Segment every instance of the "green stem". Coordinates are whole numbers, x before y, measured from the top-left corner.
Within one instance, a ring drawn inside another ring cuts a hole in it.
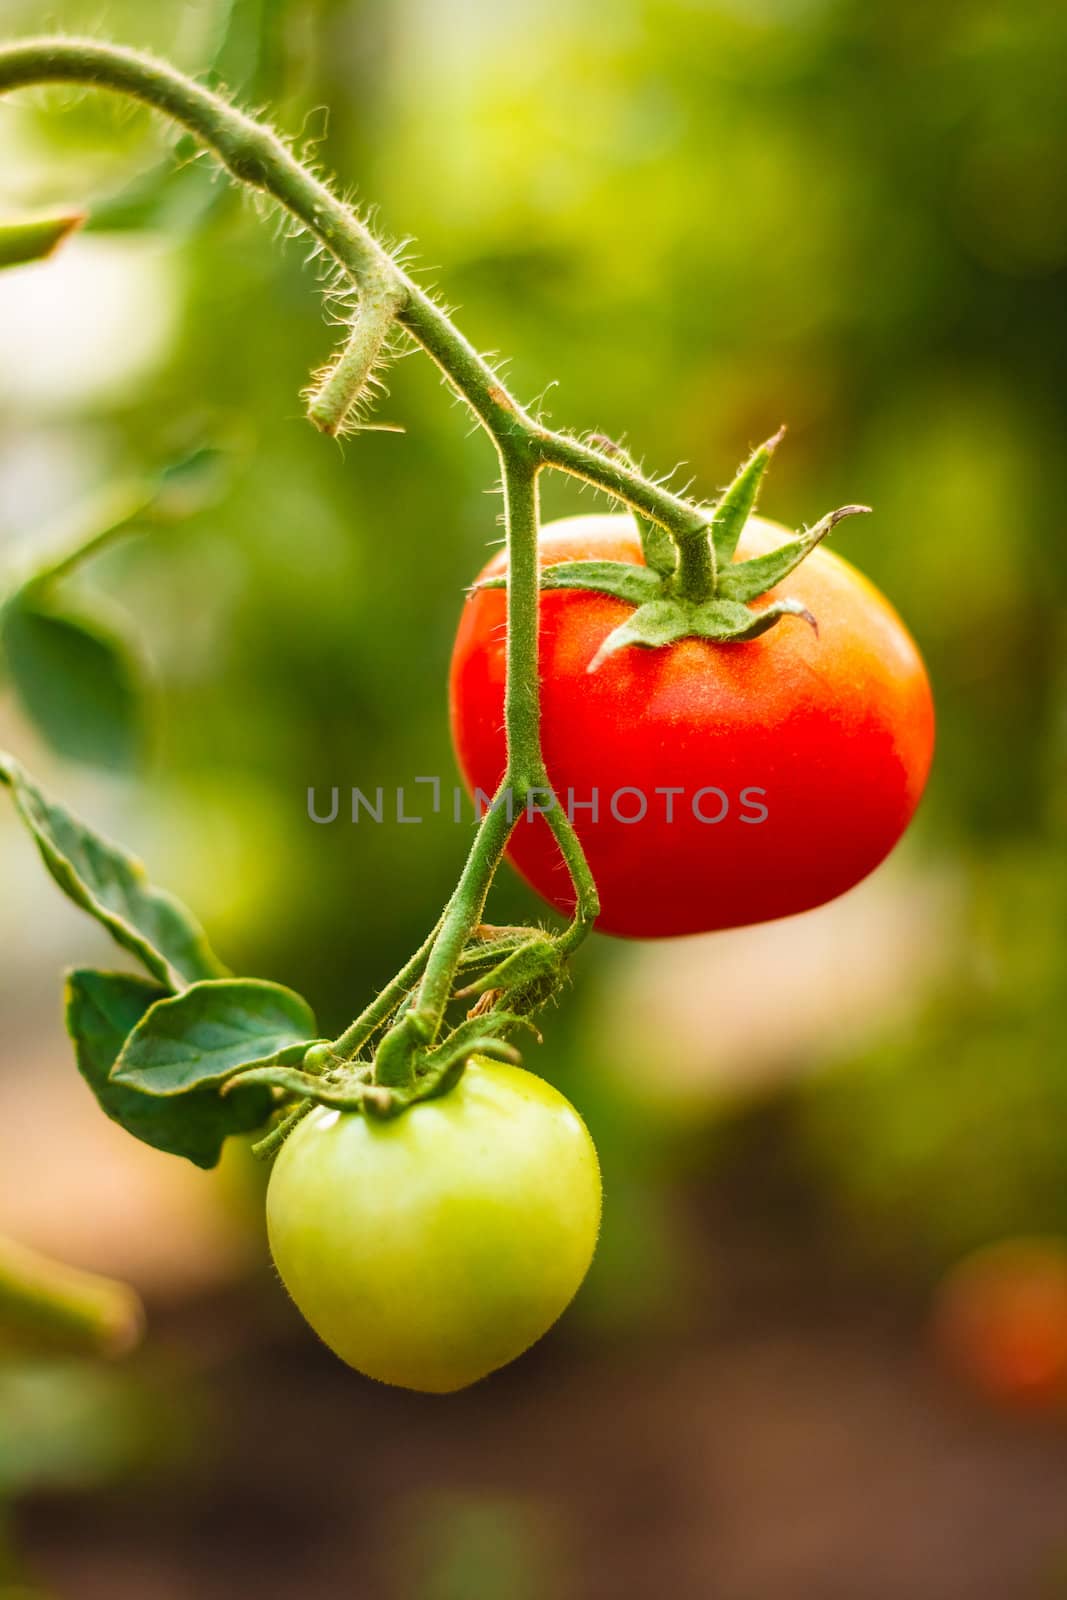
[[[138,1342],[143,1326],[143,1312],[138,1296],[126,1285],[58,1263],[0,1236],[0,1348],[8,1338],[80,1353],[123,1354]]]
[[[290,1109],[274,1127],[251,1147],[253,1155],[262,1160],[266,1160],[277,1152],[293,1130],[315,1107],[315,1101],[306,1098]]]
[[[364,281],[359,305],[352,321],[348,342],[309,397],[308,415],[313,424],[330,437],[343,432],[350,415],[357,406],[380,361],[393,325],[405,299],[402,288],[378,274],[379,281],[373,285]]]
[[[507,747],[507,781],[523,790],[521,801],[516,794],[517,805],[525,805],[528,791],[535,786],[547,787],[540,741],[539,648],[538,465],[528,455],[513,448],[502,452],[503,483],[508,567],[505,711]]]
[[[519,793],[506,775],[493,802],[481,821],[457,885],[445,909],[413,1007],[414,1012],[423,1024],[428,1043],[437,1035],[452,991],[455,975],[468,938],[481,919],[489,888],[513,828],[517,807],[525,805],[525,793]]]
[[[600,910],[599,892],[578,837],[564,809],[557,804],[545,815],[569,871],[576,895],[575,913],[571,925],[558,941],[561,954],[570,955],[592,930]]]
[[[277,134],[238,110],[225,99],[146,54],[90,40],[42,37],[0,47],[0,92],[52,82],[76,82],[131,96],[166,114],[194,133],[238,180],[270,194],[323,244],[357,286],[391,285],[403,300],[396,318],[432,358],[502,450],[512,446],[613,495],[671,531],[685,534],[708,525],[708,511],[672,494],[591,445],[539,426],[433,299],[407,276],[348,206],[300,163]]]
[[[77,82],[132,96],[160,110],[194,133],[239,181],[271,194],[325,246],[356,284],[384,282],[402,290],[405,303],[397,318],[437,363],[495,439],[535,429],[532,422],[502,386],[490,366],[462,336],[435,302],[406,276],[352,210],[295,158],[279,136],[216,94],[159,61],[136,51],[88,40],[43,37],[0,48],[0,92],[45,82]]]
[[[376,1029],[389,1018],[397,1007],[410,992],[423,969],[433,947],[443,921],[442,917],[420,947],[397,974],[333,1044],[334,1054],[346,1059],[354,1059],[373,1035]]]
[[[703,604],[715,598],[717,591],[717,579],[714,550],[707,527],[698,532],[677,536],[678,564],[671,581],[671,589],[679,598],[698,604]]]
[[[538,467],[520,453],[505,454],[503,483],[506,507],[508,562],[507,611],[507,665],[505,704],[508,783],[516,793],[516,804],[524,806],[532,790],[548,791],[551,787],[543,759],[540,725],[539,650]],[[549,810],[544,813],[560,847],[575,887],[577,904],[574,922],[561,942],[567,953],[579,944],[600,911],[595,884],[576,833],[557,797]]]
[[[422,977],[415,1003],[398,1026],[408,1040],[427,1028],[431,1040],[441,1025],[463,948],[478,921],[513,824],[514,808],[523,808],[532,789],[549,789],[541,748],[538,670],[538,471],[545,466],[561,470],[607,492],[675,535],[681,554],[679,579],[699,592],[714,586],[706,509],[675,496],[609,452],[543,427],[526,411],[434,300],[405,274],[352,210],[298,161],[280,137],[235,108],[227,100],[150,57],[93,41],[60,38],[23,41],[0,49],[0,91],[61,80],[128,94],[171,116],[197,136],[238,180],[273,196],[327,249],[361,293],[363,323],[356,322],[354,340],[312,400],[312,418],[329,432],[341,426],[381,345],[386,308],[430,356],[494,441],[503,467],[509,558],[506,724],[508,757],[503,802],[484,816],[462,875],[435,933],[389,987],[337,1042],[340,1053],[355,1055],[382,1021],[386,1021],[418,970]],[[598,912],[595,886],[573,827],[557,804],[547,815],[575,885],[576,918],[561,942],[568,950],[581,941]],[[400,1049],[396,1072],[406,1072]]]
[[[538,656],[539,579],[538,542],[539,516],[537,480],[539,465],[531,451],[512,439],[501,451],[508,561],[505,717],[507,756],[505,778],[480,826],[458,884],[446,911],[420,986],[415,1008],[435,1038],[444,1016],[464,947],[482,917],[488,891],[515,823],[533,789],[550,789],[541,751]]]
[[[609,452],[597,449],[567,435],[539,429],[536,435],[540,458],[544,465],[555,468],[612,494],[632,509],[645,515],[678,537],[708,528],[710,518],[708,510],[678,497],[644,477],[627,461],[620,459],[615,447]]]

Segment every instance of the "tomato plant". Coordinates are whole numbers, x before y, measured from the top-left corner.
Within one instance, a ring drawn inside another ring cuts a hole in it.
[[[600,930],[637,937],[687,934],[757,922],[809,909],[848,889],[880,863],[902,834],[920,798],[932,756],[933,710],[929,684],[916,646],[888,602],[856,569],[820,548],[770,593],[771,600],[793,599],[818,619],[819,627],[782,629],[728,646],[688,636],[660,649],[634,647],[615,651],[590,666],[631,609],[625,600],[595,589],[545,588],[540,607],[540,664],[546,769],[559,804],[568,805],[600,895]],[[451,666],[451,720],[459,764],[471,788],[492,796],[504,772],[504,594],[476,584],[463,609]],[[607,515],[571,518],[545,527],[538,547],[543,572],[566,562],[646,564],[639,533],[630,517]],[[571,914],[575,901],[566,866],[543,815],[520,816],[507,855],[533,887],[560,911]],[[738,547],[742,559],[767,555],[789,539],[786,531],[753,516]],[[505,572],[507,555],[499,553],[485,567],[480,582]]]
[[[595,1150],[583,1122],[556,1089],[522,1069],[474,1058],[453,1092],[414,1106],[407,1115],[387,1121],[321,1108],[305,1119],[282,1149],[273,1168],[267,1199],[267,1224],[274,1261],[297,1306],[328,1345],[348,1363],[373,1379],[439,1393],[461,1388],[514,1358],[544,1333],[572,1299],[592,1258],[600,1216],[600,1180]]]
[[[933,725],[928,688],[916,650],[889,606],[858,574],[815,548],[855,506],[844,506],[793,537],[753,520],[758,490],[780,434],[758,447],[723,494],[708,502],[671,492],[606,439],[551,430],[518,399],[360,217],[273,129],[160,60],[99,42],[55,37],[0,47],[0,92],[58,81],[93,86],[140,100],[174,120],[238,182],[268,197],[332,264],[331,298],[350,307],[345,344],[306,394],[308,419],[330,437],[360,428],[382,364],[412,342],[432,359],[490,439],[500,472],[507,537],[506,571],[492,563],[464,615],[453,674],[453,717],[460,757],[471,783],[493,789],[454,890],[421,947],[337,1037],[321,1038],[308,1002],[283,985],[230,974],[191,911],[150,882],[141,863],[50,798],[15,758],[0,754],[0,777],[55,883],[141,966],[141,973],[74,970],[66,981],[66,1014],[78,1069],[106,1115],[151,1146],[210,1168],[229,1137],[258,1132],[257,1154],[278,1160],[269,1188],[268,1227],[279,1270],[309,1321],[342,1357],[375,1378],[434,1391],[460,1387],[517,1355],[555,1320],[578,1288],[593,1252],[601,1204],[596,1159],[586,1129],[558,1093],[520,1070],[516,1037],[540,1037],[530,1018],[561,991],[570,959],[594,927],[656,936],[753,921],[817,903],[853,883],[890,849],[915,807],[928,765]],[[75,566],[149,514],[167,520],[189,502],[185,469],[122,495],[57,558],[46,557],[0,600],[0,642],[11,687],[56,750],[73,759],[124,765],[139,753],[137,678],[124,639],[62,605],[63,580]],[[577,827],[552,787],[628,789],[641,803],[698,784],[648,842],[614,813],[605,827]],[[561,932],[488,923],[486,899],[508,845],[522,869],[570,919]],[[609,495],[635,519],[584,518],[540,538],[539,483],[545,471],[563,472]],[[59,244],[81,214],[0,229],[0,265],[32,262]],[[693,809],[718,790],[767,822],[762,829]],[[3,1285],[7,1306],[64,1296],[12,1270]]]

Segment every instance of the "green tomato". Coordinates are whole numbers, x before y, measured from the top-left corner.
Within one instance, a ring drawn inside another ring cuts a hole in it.
[[[474,1057],[454,1090],[385,1121],[320,1107],[297,1126],[277,1156],[267,1193],[267,1227],[275,1265],[298,1308],[326,1344],[346,1362],[372,1379],[438,1394],[463,1388],[518,1356],[548,1330],[574,1296],[592,1260],[599,1226],[602,1188],[595,1149],[585,1125],[568,1101],[551,1085],[524,1070]]]

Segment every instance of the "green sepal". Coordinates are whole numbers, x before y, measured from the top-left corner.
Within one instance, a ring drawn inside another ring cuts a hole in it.
[[[756,504],[760,485],[774,451],[784,435],[786,429],[782,428],[753,452],[715,506],[710,525],[710,534],[715,554],[716,567],[721,572],[732,560],[742,531]]]
[[[538,932],[536,936],[508,954],[488,972],[458,992],[457,998],[467,998],[496,990],[508,993],[525,991],[532,983],[539,983],[548,977],[557,978],[565,959],[560,955],[557,940]]]
[[[733,600],[715,600],[696,605],[681,601],[660,600],[641,607],[607,636],[586,670],[593,673],[603,662],[620,649],[633,645],[651,649],[661,648],[687,638],[699,638],[722,644],[746,642],[766,632],[784,617],[796,617],[806,621],[818,632],[815,618],[798,600],[784,599],[759,610],[752,610]]]
[[[633,512],[641,541],[642,549],[647,567],[664,578],[672,577],[677,567],[679,555],[677,544],[665,528]]]
[[[493,1034],[480,1034],[471,1038],[463,1048],[455,1052],[453,1059],[460,1058],[465,1062],[476,1054],[501,1063],[516,1065],[521,1064],[522,1056],[516,1046]]]
[[[314,1015],[301,996],[278,984],[256,979],[222,979],[196,983],[177,996],[161,999],[147,1012],[129,1036],[112,1071],[112,1081],[137,1088],[146,1094],[163,1097],[185,1093],[194,1088],[217,1087],[245,1067],[300,1064],[316,1034]]]
[[[458,970],[468,970],[473,967],[497,963],[513,952],[544,937],[540,928],[527,925],[515,926],[502,926],[482,925],[469,940],[460,957],[458,964]]]
[[[587,671],[593,673],[609,656],[630,645],[640,645],[647,648],[660,648],[687,636],[691,632],[689,607],[683,601],[660,598],[644,603],[607,636],[590,662]]]
[[[18,815],[32,835],[48,871],[66,896],[101,923],[120,946],[139,959],[152,976],[173,991],[199,980],[217,978],[226,974],[194,917],[180,901],[150,883],[141,863],[49,798],[16,759],[0,751],[0,783],[10,788]]]
[[[633,563],[591,560],[558,563],[544,567],[540,575],[540,589],[545,590],[577,589],[601,592],[639,606],[660,592],[663,580],[657,571]],[[477,590],[507,588],[506,574],[479,582]]]
[[[637,517],[646,566],[620,562],[591,560],[557,563],[541,570],[541,590],[576,589],[608,594],[636,607],[604,640],[586,670],[594,673],[612,654],[631,645],[657,650],[690,636],[720,643],[740,643],[760,636],[784,617],[797,617],[816,627],[814,617],[799,601],[784,600],[751,612],[745,603],[756,599],[787,577],[843,518],[871,509],[854,504],[835,510],[809,530],[767,554],[736,563],[733,559],[743,528],[754,511],[761,482],[784,431],[784,427],[754,451],[714,508],[707,530],[712,560],[708,586],[714,598],[694,599],[695,588],[683,589],[676,565],[680,555],[673,539],[664,531]],[[504,986],[505,980],[496,971],[480,984],[462,992],[471,993]],[[506,573],[478,583],[476,589],[506,589]],[[479,958],[466,956],[466,965]]]
[[[852,515],[868,513],[871,508],[863,505],[849,505],[838,509],[823,518],[809,530],[772,551],[739,563],[731,563],[720,570],[718,580],[720,594],[725,598],[742,602],[754,599],[775,586],[791,573],[839,522]]]
[[[445,1059],[439,1068],[421,1081],[417,1098],[421,1100],[431,1100],[443,1097],[456,1087],[463,1075],[472,1052],[460,1049]]]
[[[693,615],[691,632],[693,636],[721,643],[739,643],[753,639],[766,632],[784,617],[794,617],[807,622],[817,634],[818,626],[815,617],[801,602],[793,599],[783,599],[755,611],[731,601],[715,601],[696,609]]]
[[[274,1106],[269,1089],[249,1087],[224,1099],[213,1089],[199,1089],[164,1100],[115,1081],[110,1075],[125,1041],[155,1004],[166,997],[166,991],[147,979],[133,975],[81,969],[67,974],[65,997],[66,1024],[73,1043],[78,1069],[107,1116],[142,1142],[167,1153],[180,1156],[205,1169],[216,1166],[226,1137],[255,1130],[266,1122]]]
[[[414,1081],[417,1057],[432,1035],[432,1025],[415,1011],[408,1011],[401,1015],[380,1041],[374,1060],[374,1075],[376,1082],[391,1089],[404,1090]]]
[[[521,1053],[501,1036],[519,1027],[529,1027],[536,1035],[536,1030],[527,1019],[515,1013],[503,1011],[491,1011],[481,1015],[471,1016],[457,1026],[423,1062],[415,1085],[403,1093],[403,1106],[442,1097],[457,1085],[472,1055],[481,1055],[506,1064],[520,1065]]]
[[[513,1046],[491,1034],[473,1036],[464,1047],[458,1047],[442,1057],[434,1071],[419,1081],[410,1100],[415,1103],[443,1097],[457,1085],[472,1056],[478,1055],[510,1065],[521,1065],[521,1053]]]
[[[448,1034],[445,1038],[420,1064],[420,1074],[432,1077],[437,1070],[458,1055],[469,1055],[476,1052],[478,1045],[489,1039],[500,1039],[503,1035],[520,1027],[533,1028],[525,1017],[511,1011],[496,1010],[468,1017]]]

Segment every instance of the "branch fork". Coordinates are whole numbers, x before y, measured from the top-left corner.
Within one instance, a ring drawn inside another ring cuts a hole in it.
[[[89,40],[57,37],[25,40],[0,48],[0,92],[50,82],[78,83],[130,96],[169,116],[210,150],[235,179],[274,198],[328,254],[357,295],[345,347],[308,391],[308,415],[321,432],[337,436],[359,419],[396,329],[403,330],[431,358],[489,435],[501,468],[507,536],[507,769],[501,788],[515,798],[516,811],[493,805],[482,818],[458,883],[434,930],[404,968],[337,1040],[287,1046],[279,1058],[251,1063],[225,1084],[225,1092],[270,1093],[291,1109],[258,1148],[268,1155],[315,1102],[385,1116],[451,1086],[472,1052],[515,1058],[506,1036],[528,1025],[527,1013],[545,1002],[564,980],[566,961],[594,926],[600,905],[588,863],[564,808],[554,804],[545,813],[573,882],[577,911],[562,934],[508,930],[486,939],[483,918],[487,894],[528,794],[552,791],[542,754],[538,684],[538,589],[582,586],[618,595],[635,608],[595,661],[631,643],[653,649],[690,635],[725,643],[753,637],[787,616],[815,620],[789,599],[750,610],[750,603],[776,584],[845,516],[867,508],[846,506],[769,555],[738,563],[733,556],[780,432],[760,446],[712,508],[674,494],[639,471],[621,448],[598,435],[586,440],[548,429],[524,408],[431,296],[409,277],[354,210],[299,161],[279,134],[241,112],[224,97],[146,54]],[[614,497],[637,517],[646,565],[578,563],[540,571],[538,481],[545,469],[562,471]],[[482,994],[494,998],[452,1028],[445,1021],[452,1000]]]

